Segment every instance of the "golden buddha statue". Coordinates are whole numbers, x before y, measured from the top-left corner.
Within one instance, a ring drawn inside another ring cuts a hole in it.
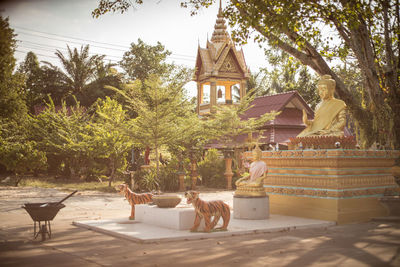
[[[266,194],[263,186],[263,182],[267,175],[268,171],[267,166],[265,162],[261,160],[262,153],[261,149],[257,146],[252,152],[253,157],[253,161],[250,166],[249,175],[241,178],[235,182],[237,188],[235,192],[235,196],[256,197],[261,197],[266,196]]]
[[[344,136],[344,129],[346,122],[346,104],[341,100],[335,98],[334,95],[336,83],[331,77],[330,75],[323,75],[318,83],[317,88],[321,101],[316,107],[314,120],[308,120],[306,112],[303,108],[303,121],[306,127],[297,137],[315,136]]]

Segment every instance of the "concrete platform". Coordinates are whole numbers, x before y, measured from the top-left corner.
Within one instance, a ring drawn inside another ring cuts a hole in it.
[[[229,236],[244,235],[257,233],[285,231],[303,228],[315,228],[326,227],[335,225],[335,222],[317,220],[271,214],[269,219],[263,220],[246,220],[234,219],[231,213],[231,220],[228,227],[228,231],[212,232],[213,233],[196,232],[194,233],[187,230],[174,230],[127,219],[101,220],[79,221],[74,221],[73,224],[77,226],[118,237],[138,242],[148,243],[151,242],[162,242],[182,240],[190,240]]]
[[[155,205],[140,204],[142,205],[135,205],[135,220],[141,223],[151,225],[157,226],[163,228],[167,228],[177,230],[189,230],[193,225],[195,218],[195,212],[193,207],[185,205],[179,205],[174,208],[159,208]],[[199,229],[204,229],[205,225],[204,220],[202,220]]]

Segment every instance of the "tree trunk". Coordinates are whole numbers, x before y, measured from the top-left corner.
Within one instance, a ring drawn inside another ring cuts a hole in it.
[[[115,160],[112,159],[114,158],[110,158],[110,168],[111,172],[109,180],[109,185],[107,186],[111,187],[112,186],[112,182],[114,182],[115,168]]]

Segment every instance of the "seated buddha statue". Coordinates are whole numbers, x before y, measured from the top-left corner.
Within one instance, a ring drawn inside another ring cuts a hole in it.
[[[262,152],[260,148],[257,145],[256,148],[252,151],[253,161],[250,166],[249,171],[249,175],[243,177],[236,181],[235,184],[237,188],[235,192],[235,196],[254,197],[259,197],[266,196],[266,194],[263,186],[263,182],[267,175],[268,171],[267,166],[265,162],[261,160]]]
[[[306,112],[303,108],[303,122],[307,127],[296,137],[319,136],[344,136],[344,129],[346,122],[346,104],[341,100],[335,98],[334,95],[336,83],[331,77],[330,75],[323,75],[317,85],[318,93],[321,99],[315,110],[315,115],[314,120],[308,120]]]

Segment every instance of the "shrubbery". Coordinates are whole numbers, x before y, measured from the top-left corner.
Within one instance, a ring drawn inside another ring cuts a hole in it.
[[[224,174],[225,169],[225,165],[223,157],[219,155],[218,150],[214,149],[207,150],[207,152],[203,160],[198,163],[198,170],[202,180],[202,184],[208,187],[220,188],[224,188],[226,186],[226,182]]]

